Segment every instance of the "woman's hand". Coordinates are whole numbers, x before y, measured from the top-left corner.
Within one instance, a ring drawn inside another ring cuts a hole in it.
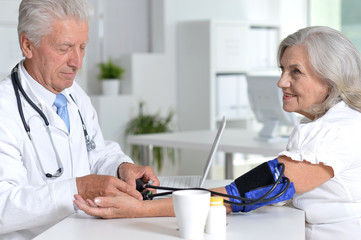
[[[82,210],[89,215],[104,218],[127,218],[140,217],[142,212],[143,201],[137,200],[136,198],[132,197],[125,193],[119,193],[115,196],[105,197],[97,197],[93,201],[89,199],[85,200],[78,194],[74,195],[74,203],[78,208]]]
[[[79,195],[74,195],[75,198],[74,203],[80,209],[89,215],[104,218],[124,218],[147,217],[174,216],[172,198],[167,198],[156,200],[150,200],[144,201],[138,200],[130,196],[125,193],[121,193],[116,196],[102,197],[98,197],[93,200],[95,201],[87,200],[86,201]]]

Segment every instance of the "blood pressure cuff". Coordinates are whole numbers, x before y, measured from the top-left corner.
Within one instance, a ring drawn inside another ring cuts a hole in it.
[[[278,178],[280,174],[277,164],[279,163],[276,157],[276,159],[266,162],[260,165],[239,177],[233,182],[229,185],[226,186],[227,194],[229,195],[238,196],[251,199],[257,199],[265,195],[274,185]],[[279,202],[285,201],[291,199],[295,193],[294,184],[291,182],[286,192],[279,197],[270,201],[266,200],[276,196],[284,190],[287,184],[287,182],[283,178],[271,194],[265,199],[266,201],[259,202],[248,206],[231,205],[233,212],[248,212],[263,206],[268,205]],[[247,201],[242,201],[238,199],[230,199],[231,202],[242,203],[247,203]]]

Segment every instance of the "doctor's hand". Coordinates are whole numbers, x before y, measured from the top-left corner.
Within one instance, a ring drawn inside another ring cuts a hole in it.
[[[132,187],[130,188],[136,188],[136,181],[137,179],[141,179],[144,183],[148,183],[149,179],[150,180],[152,181],[152,185],[159,186],[159,181],[155,174],[153,169],[151,167],[147,166],[141,166],[130,163],[122,163],[121,165],[120,163],[118,170],[118,174],[119,178],[127,183]],[[151,191],[155,192],[154,190]]]
[[[88,199],[92,200],[99,196],[114,196],[121,195],[123,192],[128,194],[130,196],[137,199],[142,200],[141,194],[134,188],[128,184],[121,180],[117,178],[112,176],[102,175],[88,175],[76,178],[76,182],[78,193],[83,199]]]
[[[98,197],[94,199],[94,201],[89,200],[85,201],[80,195],[75,195],[74,198],[75,198],[74,203],[79,209],[83,211],[89,215],[104,218],[123,218],[146,217],[153,217],[170,216],[174,216],[173,206],[172,202],[172,198],[168,198],[156,200],[148,201],[140,201],[124,193],[111,197]]]

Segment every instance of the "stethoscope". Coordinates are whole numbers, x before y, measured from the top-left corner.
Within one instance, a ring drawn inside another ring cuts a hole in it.
[[[157,197],[165,196],[171,194],[175,191],[186,190],[200,190],[207,191],[214,195],[225,197],[227,197],[230,199],[235,199],[243,201],[241,202],[237,202],[226,200],[223,201],[232,205],[244,206],[248,206],[263,202],[269,202],[274,200],[280,197],[287,192],[290,185],[290,180],[286,177],[283,176],[284,174],[285,167],[283,163],[278,163],[276,168],[281,168],[280,173],[277,179],[270,189],[262,196],[256,199],[252,199],[243,197],[230,195],[217,192],[208,189],[202,188],[178,188],[159,186],[152,185],[152,182],[150,181],[147,183],[143,183],[143,181],[139,179],[136,180],[136,189],[142,194],[143,200],[152,200]],[[287,183],[283,190],[273,197],[269,197],[275,190],[278,185],[280,184],[281,180],[285,180],[283,181]],[[166,190],[170,191],[156,194],[154,194],[150,191],[143,191],[146,189],[155,189]]]
[[[44,174],[48,178],[53,178],[60,177],[63,173],[63,165],[61,161],[57,150],[54,143],[50,130],[49,125],[49,121],[45,115],[35,104],[29,97],[24,90],[19,80],[18,73],[18,69],[19,63],[11,70],[11,78],[15,93],[17,101],[17,105],[20,116],[25,130],[33,146],[36,155],[40,163],[41,168]],[[48,135],[54,151],[55,152],[58,169],[55,173],[51,174],[46,172],[43,167],[40,160],[39,154],[36,147],[30,132],[30,126],[26,123],[22,107],[21,102],[19,90],[25,99],[31,106],[40,116],[43,120],[45,124],[46,131]],[[90,138],[88,133],[86,127],[79,109],[78,108],[78,113],[81,121],[86,144],[87,151],[89,152],[95,149],[96,145],[94,141]],[[75,104],[76,104],[74,99],[70,93],[69,95]]]

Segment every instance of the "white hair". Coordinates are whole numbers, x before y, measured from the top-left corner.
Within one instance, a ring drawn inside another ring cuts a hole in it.
[[[302,45],[306,47],[310,63],[320,78],[327,82],[330,88],[330,92],[325,101],[321,104],[316,105],[309,109],[309,113],[313,114],[316,118],[321,116],[327,112],[334,105],[342,100],[349,106],[357,111],[361,112],[361,58],[360,53],[348,38],[338,31],[328,27],[320,26],[303,28],[288,36],[280,43],[278,51],[278,63],[280,64],[283,55],[287,47]]]
[[[54,21],[59,20],[70,18],[75,19],[81,21],[89,21],[93,14],[94,10],[91,4],[86,0],[22,0],[19,8],[18,29],[18,36],[20,40],[21,33],[25,33],[31,42],[37,47],[42,37],[50,33],[51,31],[51,26]]]

